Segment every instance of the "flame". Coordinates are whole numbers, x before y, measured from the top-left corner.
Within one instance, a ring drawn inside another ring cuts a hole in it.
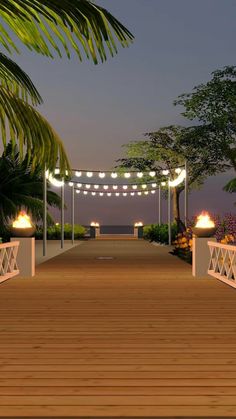
[[[136,227],[142,227],[143,225],[144,224],[140,221],[141,222],[137,222],[133,225]]]
[[[206,212],[203,211],[197,218],[196,228],[211,228],[215,227],[215,224],[213,220],[211,220],[210,215]]]
[[[97,222],[91,222],[90,225],[92,227],[98,227],[101,225]]]
[[[16,219],[13,223],[13,227],[18,228],[28,228],[32,227],[32,224],[29,216],[23,211],[21,211]]]

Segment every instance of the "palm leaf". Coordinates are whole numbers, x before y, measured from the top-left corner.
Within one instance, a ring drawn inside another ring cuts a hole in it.
[[[32,103],[34,105],[42,103],[42,99],[36,88],[29,77],[16,63],[0,52],[0,77],[1,85],[5,87],[19,96],[23,98],[27,95],[29,95]]]
[[[228,192],[231,193],[235,193],[236,191],[236,178],[233,179],[227,183],[223,189]]]
[[[11,91],[0,85],[0,123],[2,131],[2,140],[5,147],[8,136],[9,135],[14,147],[16,137],[19,145],[21,159],[22,158],[26,147],[29,159],[32,159],[32,169],[38,164],[42,167],[46,166],[49,170],[53,170],[58,163],[62,174],[65,174],[66,170],[70,170],[68,160],[62,142],[59,137],[44,117],[39,114],[32,106],[15,95]]]
[[[2,0],[0,4],[0,16],[5,25],[0,25],[0,41],[5,48],[9,51],[19,51],[11,35],[12,32],[30,49],[47,56],[52,57],[55,50],[60,57],[62,53],[61,47],[70,58],[70,49],[75,50],[80,60],[82,60],[82,51],[88,58],[91,57],[96,64],[99,56],[102,62],[107,58],[106,46],[109,52],[113,56],[117,51],[116,44],[114,38],[124,47],[128,46],[133,39],[133,35],[113,16],[105,9],[87,0],[50,0]]]

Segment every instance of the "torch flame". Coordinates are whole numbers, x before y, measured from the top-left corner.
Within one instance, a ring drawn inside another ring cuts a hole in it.
[[[21,211],[16,219],[13,223],[13,227],[18,228],[31,228],[32,226],[32,224],[29,216],[23,211]]]
[[[201,228],[211,228],[215,227],[215,224],[213,220],[212,220],[207,212],[202,212],[197,218],[197,220],[196,227]]]

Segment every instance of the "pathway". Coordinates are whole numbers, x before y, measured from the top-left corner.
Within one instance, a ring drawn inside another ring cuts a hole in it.
[[[22,280],[15,278],[0,285],[0,417],[34,418],[45,417],[68,418],[133,417],[186,417],[236,417],[236,297],[235,290],[214,279],[197,280],[192,278],[190,268],[187,264],[168,254],[168,248],[152,245],[143,241],[88,241],[39,266],[35,279]],[[115,259],[104,259],[100,257],[111,257]]]

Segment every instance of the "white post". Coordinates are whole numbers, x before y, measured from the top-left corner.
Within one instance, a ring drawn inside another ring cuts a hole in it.
[[[158,216],[158,224],[161,225],[161,220],[162,216],[161,211],[161,186],[159,186],[158,193],[158,198],[159,196],[158,203],[159,210],[158,213],[159,213]]]
[[[71,216],[72,232],[72,244],[74,244],[74,232],[75,216],[75,207],[74,190],[74,182],[72,187],[71,206]]]
[[[185,226],[187,229],[188,225],[188,169],[187,160],[185,160],[185,170],[186,174],[185,179]]]
[[[171,193],[170,180],[169,178],[168,185],[168,244],[171,245]]]
[[[15,241],[19,242],[19,248],[17,258],[17,263],[19,271],[19,276],[22,277],[31,277],[35,276],[35,238],[33,237],[28,238],[26,237],[15,237],[10,239],[13,243]]]
[[[43,174],[43,256],[46,256],[47,250],[47,184],[46,171],[46,167]]]
[[[62,184],[61,189],[61,247],[63,250],[64,246],[64,206],[65,202],[64,197],[64,184]]]
[[[208,245],[209,237],[195,237],[194,235],[193,240],[192,265],[192,275],[199,278],[202,277],[207,277],[208,275],[208,270],[210,259],[210,253]],[[216,242],[216,238],[210,238],[211,241]]]

